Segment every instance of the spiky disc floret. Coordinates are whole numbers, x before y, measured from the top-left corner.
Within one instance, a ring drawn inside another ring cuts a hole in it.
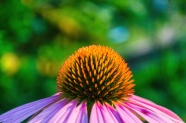
[[[131,80],[132,74],[130,70],[125,62],[120,55],[119,55],[114,51],[108,47],[102,46],[93,45],[91,46],[81,48],[71,56],[70,56],[61,68],[57,79],[57,87],[58,91],[63,93],[64,97],[71,98],[73,98],[71,99],[77,98],[81,100],[90,100],[104,102],[110,102],[120,100],[126,100],[129,96],[133,94],[134,91],[133,88],[134,87],[133,80]]]

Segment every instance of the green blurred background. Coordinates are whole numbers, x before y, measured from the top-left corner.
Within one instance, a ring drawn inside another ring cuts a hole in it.
[[[56,77],[60,67],[69,56],[80,47],[95,44],[105,45],[111,47],[121,55],[128,63],[133,72],[135,81],[135,94],[151,100],[156,103],[166,107],[177,113],[186,122],[186,23],[186,0],[131,0],[127,1],[123,0],[81,0],[77,1],[73,0],[1,0],[0,3],[0,114],[6,111],[23,104],[52,95],[56,90]]]

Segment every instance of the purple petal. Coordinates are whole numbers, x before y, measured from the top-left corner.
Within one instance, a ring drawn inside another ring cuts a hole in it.
[[[134,108],[132,109],[139,111],[143,114],[145,114],[154,119],[158,120],[162,120],[167,122],[171,122],[175,123],[175,122],[179,123],[183,123],[183,121],[179,118],[177,118],[177,115],[167,109],[165,110],[165,108],[162,107],[157,105],[154,103],[145,99],[135,96],[132,96],[132,97],[129,102],[128,104],[132,107]],[[164,110],[160,110],[163,109],[164,109]]]
[[[67,104],[62,108],[50,119],[49,123],[64,122],[68,121],[70,115],[73,110],[76,106],[78,102],[78,100],[73,100]]]
[[[116,108],[116,109],[118,112],[122,120],[122,122],[138,123],[144,123],[136,116],[134,116],[136,115],[124,106],[125,105],[119,104],[115,104]]]
[[[48,122],[53,116],[54,115],[69,102],[68,101],[67,99],[63,99],[61,100],[60,100],[57,102],[53,104],[47,108],[45,109],[35,117],[28,122],[29,123],[35,123],[37,122],[42,123],[40,122],[44,123]]]
[[[36,101],[20,106],[5,113],[1,115],[0,116],[0,122],[6,122],[11,123],[11,122],[15,123],[19,123],[21,122],[33,114],[39,111],[46,106],[54,102],[60,98],[60,94],[57,94],[57,95],[46,98]]]
[[[38,115],[28,122],[31,123],[37,123],[35,122],[42,123],[55,122],[60,121],[58,122],[63,122],[68,123],[66,122],[77,123],[88,123],[88,118],[86,104],[87,103],[83,102],[77,107],[74,107],[77,105],[77,101],[75,100],[68,103],[67,99],[63,99],[53,104],[44,110]],[[68,110],[67,107],[70,106],[71,106],[72,109]],[[56,117],[58,118],[53,118]],[[66,116],[65,114],[66,112]]]

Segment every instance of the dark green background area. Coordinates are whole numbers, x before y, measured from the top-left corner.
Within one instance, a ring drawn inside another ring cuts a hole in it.
[[[112,48],[122,56],[128,63],[133,73],[135,81],[135,94],[145,98],[149,99],[158,104],[168,108],[177,114],[186,122],[186,31],[186,1],[182,0],[132,0],[128,1],[122,0],[110,0],[106,1],[102,0],[34,0],[1,0],[0,3],[0,114],[20,105],[55,94],[56,90],[56,79],[58,71],[66,59],[80,47],[94,44],[105,45]]]

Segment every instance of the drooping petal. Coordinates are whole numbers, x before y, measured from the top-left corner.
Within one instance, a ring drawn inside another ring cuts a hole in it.
[[[60,98],[60,94],[59,94],[46,98],[36,101],[20,106],[5,113],[1,115],[0,116],[0,122],[15,123],[19,123],[21,122],[30,116],[37,112],[41,110],[46,106],[54,102]]]
[[[60,100],[57,102],[53,104],[47,108],[45,109],[41,112],[35,117],[28,122],[29,123],[47,123],[56,113],[68,103],[68,100],[67,99],[63,99],[61,100]]]
[[[157,121],[173,123],[183,123],[183,122],[177,115],[170,111],[169,110],[157,105],[154,103],[150,101],[136,96],[132,96],[129,102],[128,103],[129,107],[130,107],[134,110],[142,115],[145,114],[145,115],[141,117],[148,118],[146,117],[147,115],[149,119],[150,118],[158,120]]]
[[[115,104],[117,112],[118,112],[122,120],[122,122],[131,123],[142,123],[142,122],[135,114],[125,107],[125,105],[119,104]]]
[[[133,95],[132,98],[137,101],[143,103],[152,107],[170,116],[180,121],[182,121],[180,117],[171,111],[167,109],[152,102],[148,100],[135,95]]]
[[[121,121],[120,117],[119,116],[115,110],[110,106],[108,105],[110,104],[103,104],[103,105],[98,102],[94,103],[94,104],[91,111],[90,118],[90,123],[110,123],[108,122],[113,123],[117,123]]]
[[[152,112],[148,110],[141,107],[130,104],[127,104],[129,105],[125,107],[129,107],[127,108],[131,109],[141,116],[142,117],[147,121],[151,123],[167,123],[165,121]],[[173,122],[168,122],[171,123]]]

